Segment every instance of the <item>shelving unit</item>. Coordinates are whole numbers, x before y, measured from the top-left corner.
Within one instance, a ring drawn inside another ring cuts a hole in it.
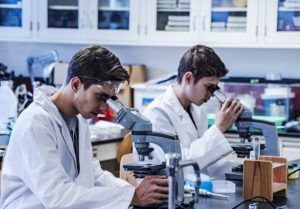
[[[251,198],[255,196],[261,196],[273,201],[273,195],[282,196],[287,196],[287,159],[282,157],[266,156],[261,156],[259,160],[244,160],[244,183],[243,187],[244,191],[244,198],[246,199]],[[264,199],[258,198],[258,201],[265,201]]]

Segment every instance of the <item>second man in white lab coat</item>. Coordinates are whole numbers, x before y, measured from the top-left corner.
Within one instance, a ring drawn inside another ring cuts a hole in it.
[[[212,95],[208,87],[218,85],[219,79],[229,73],[224,64],[214,50],[208,47],[200,45],[196,45],[188,50],[181,59],[179,65],[177,83],[171,86],[161,95],[150,104],[143,113],[153,123],[153,130],[177,135],[180,141],[183,160],[194,160],[198,162],[202,171],[203,172],[213,177],[224,178],[224,173],[231,170],[233,164],[225,161],[224,157],[233,152],[223,133],[233,124],[243,110],[241,103],[229,97],[216,113],[214,125],[208,128],[208,121],[206,109],[204,104],[209,100]],[[152,145],[156,148],[153,153],[154,161],[159,162],[164,161],[164,153],[158,146]]]

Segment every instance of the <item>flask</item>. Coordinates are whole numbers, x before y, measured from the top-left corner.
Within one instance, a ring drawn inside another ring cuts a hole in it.
[[[1,81],[0,84],[0,133],[3,134],[9,134],[10,132],[8,129],[8,124],[16,119],[17,115],[17,107],[18,101],[14,93],[9,86],[9,82],[7,81]]]

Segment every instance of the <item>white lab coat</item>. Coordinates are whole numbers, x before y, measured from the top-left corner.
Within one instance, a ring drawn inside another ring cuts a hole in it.
[[[208,120],[205,105],[197,106],[191,103],[191,112],[197,128],[194,125],[189,115],[180,103],[176,95],[171,86],[169,86],[166,92],[155,99],[152,103],[148,105],[143,114],[152,122],[154,131],[163,132],[178,135],[180,141],[183,160],[193,160],[197,161],[202,172],[214,177],[220,178],[224,178],[224,173],[230,171],[234,163],[228,162],[223,158],[230,153],[232,153],[232,149],[222,132],[214,125],[208,128]],[[160,147],[153,145],[155,149],[152,162],[156,163],[165,161],[164,153]],[[184,174],[191,173],[192,169],[186,169]]]
[[[56,90],[52,87],[42,87],[34,98],[34,102],[20,115],[12,133],[5,158],[4,167],[2,174],[1,191],[1,208],[12,209],[81,209],[85,208],[92,209],[103,209],[114,208],[123,209],[128,208],[134,194],[135,189],[123,180],[114,177],[111,173],[102,170],[98,162],[93,162],[92,155],[92,149],[89,131],[86,121],[79,117],[79,147],[80,172],[77,176],[77,171],[76,161],[73,144],[67,127],[57,108],[47,95],[53,94]]]

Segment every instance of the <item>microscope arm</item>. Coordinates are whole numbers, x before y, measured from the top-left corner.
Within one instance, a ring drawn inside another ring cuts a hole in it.
[[[280,155],[279,148],[278,135],[276,127],[274,123],[266,121],[261,120],[249,119],[241,119],[237,121],[236,122],[237,130],[240,135],[245,134],[245,133],[249,135],[249,128],[253,128],[261,130],[265,139],[265,141],[266,149],[262,150],[262,154],[265,155],[279,156]],[[244,132],[248,130],[248,133]]]

